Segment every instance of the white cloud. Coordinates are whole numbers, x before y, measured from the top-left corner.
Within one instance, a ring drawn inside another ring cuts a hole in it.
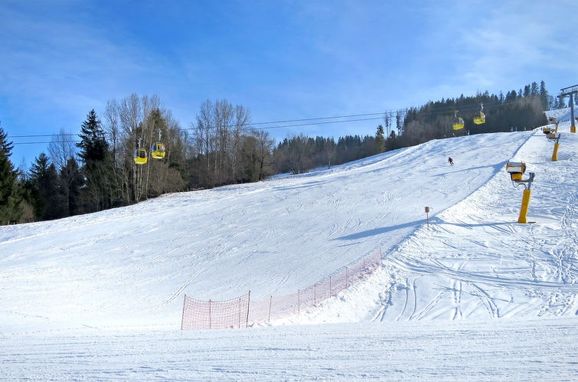
[[[127,94],[137,89],[129,89],[140,79],[149,78],[155,74],[164,72],[154,58],[121,36],[113,40],[106,29],[106,25],[96,25],[84,19],[83,13],[78,10],[67,14],[70,4],[61,2],[55,11],[63,13],[57,17],[44,17],[41,10],[50,4],[35,4],[41,9],[32,11],[34,5],[27,7],[0,7],[0,18],[3,22],[0,32],[0,93],[20,98],[24,104],[32,107],[36,104],[42,104],[44,108],[55,108],[65,113],[77,115],[102,104],[119,93]]]
[[[464,70],[459,78],[470,86],[488,88],[519,87],[526,83],[559,73],[578,75],[577,65],[578,55],[574,42],[569,33],[571,20],[570,16],[578,13],[577,3],[567,2],[547,2],[509,1],[491,8],[491,10],[481,15],[476,25],[465,29],[459,40],[464,52],[462,63]],[[540,74],[543,77],[532,77]]]

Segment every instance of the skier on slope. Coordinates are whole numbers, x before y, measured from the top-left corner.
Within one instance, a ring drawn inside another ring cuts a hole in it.
[[[448,157],[448,161],[451,166],[453,166],[454,162],[453,164],[453,159],[450,157]]]

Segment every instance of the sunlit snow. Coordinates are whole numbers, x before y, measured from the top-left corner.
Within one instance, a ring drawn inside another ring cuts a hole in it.
[[[458,137],[440,140],[301,175],[280,177],[262,182],[166,196],[128,207],[48,222],[0,227],[0,378],[106,379],[111,375],[120,379],[164,377],[171,379],[353,379],[374,378],[391,372],[390,379],[435,378],[459,375],[464,363],[472,368],[469,380],[482,379],[495,369],[495,375],[544,377],[553,366],[551,355],[542,347],[547,339],[555,342],[560,380],[578,374],[578,366],[571,354],[578,354],[576,262],[578,243],[578,137],[563,123],[558,162],[551,162],[552,145],[539,130]],[[383,253],[383,266],[367,279],[314,308],[273,322],[273,327],[256,327],[235,331],[179,332],[183,293],[202,299],[227,299],[250,291],[255,298],[290,293],[314,283],[344,265],[375,250]],[[523,160],[536,175],[528,216],[532,224],[516,224],[523,190],[513,187],[503,167],[509,159]],[[512,353],[522,337],[538,332],[542,334],[527,340],[525,357],[543,362],[532,374],[513,362],[496,363],[505,355],[483,353],[486,345]],[[62,352],[71,356],[88,351],[85,369],[67,361],[52,367]],[[439,346],[445,350],[448,370],[439,365]],[[233,348],[241,363],[229,363],[228,353]],[[431,208],[429,225],[425,224],[424,206]],[[439,335],[468,339],[439,341]],[[475,341],[479,335],[487,335],[489,343]],[[144,350],[133,353],[132,341]],[[355,345],[360,351],[345,351]],[[388,354],[389,363],[379,357]]]

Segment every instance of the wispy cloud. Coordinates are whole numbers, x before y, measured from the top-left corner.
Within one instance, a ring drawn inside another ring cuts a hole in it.
[[[12,97],[20,97],[31,105],[40,104],[76,114],[80,111],[84,114],[90,108],[99,106],[107,101],[102,97],[107,93],[111,97],[135,84],[139,78],[146,78],[163,70],[158,69],[157,64],[150,56],[121,36],[116,39],[111,38],[104,23],[99,25],[85,19],[82,11],[90,11],[75,9],[80,3],[64,1],[51,5],[47,3],[25,7],[0,5],[0,17],[3,21],[0,31],[0,77],[0,93],[8,94]],[[43,10],[54,5],[61,14],[55,17],[44,17]]]
[[[574,41],[570,34],[572,17],[578,13],[578,4],[570,1],[561,1],[549,2],[507,1],[493,6],[480,15],[478,23],[470,28],[465,29],[459,40],[464,53],[462,64],[464,69],[460,77],[465,83],[479,88],[518,87],[530,81],[550,78],[559,75],[577,76],[578,72],[577,60],[578,56]]]
[[[199,105],[204,99],[224,98],[251,108],[255,121],[370,112],[419,105],[430,100],[484,91],[516,89],[531,81],[545,80],[549,88],[567,85],[578,78],[578,53],[572,41],[572,19],[578,12],[576,0],[543,1],[501,0],[442,0],[417,2],[365,0],[251,2],[239,1],[106,2],[69,0],[39,1],[1,0],[0,5],[0,111],[5,125],[37,131],[40,124],[54,130],[78,126],[90,108],[102,109],[108,99],[123,97],[131,93],[157,94],[183,126],[189,126]],[[317,134],[341,134],[347,128],[324,126]],[[362,132],[357,126],[346,133]],[[13,112],[12,122],[5,115]]]

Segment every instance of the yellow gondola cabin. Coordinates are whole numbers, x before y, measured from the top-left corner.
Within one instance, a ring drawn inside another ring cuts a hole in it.
[[[460,130],[464,128],[464,122],[463,118],[459,117],[457,119],[456,118],[452,124],[452,127],[454,131]]]
[[[485,122],[485,115],[484,113],[480,111],[473,119],[474,124],[479,125],[484,124]]]
[[[166,152],[165,147],[163,143],[158,142],[154,144],[153,144],[151,148],[151,157],[155,159],[164,159],[166,154]]]
[[[145,149],[140,148],[135,151],[134,159],[134,163],[138,165],[142,165],[146,164],[148,160],[147,153]]]

